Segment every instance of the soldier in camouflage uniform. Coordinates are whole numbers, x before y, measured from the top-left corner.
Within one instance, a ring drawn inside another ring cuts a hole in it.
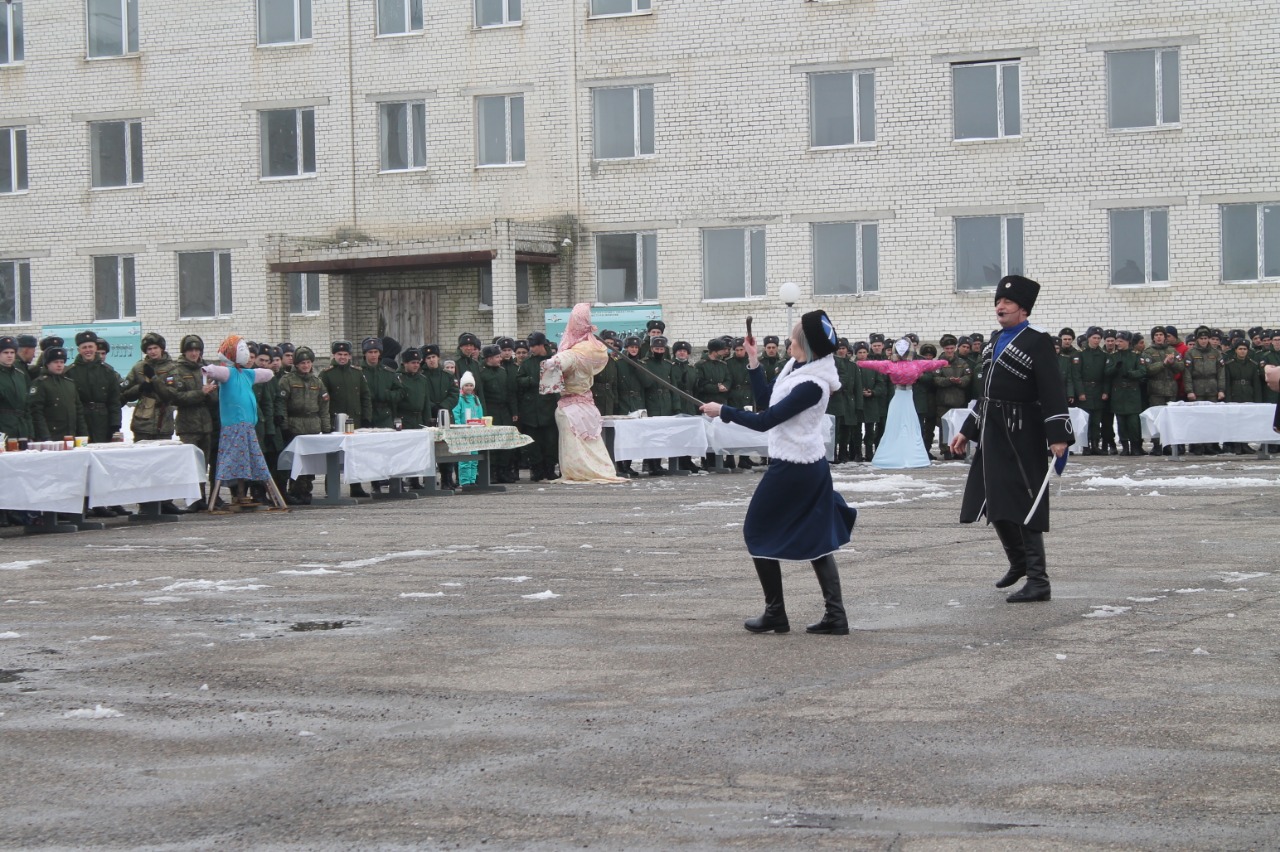
[[[1160,407],[1177,400],[1178,386],[1178,378],[1183,372],[1183,362],[1175,346],[1168,340],[1164,326],[1154,326],[1151,331],[1151,344],[1142,352],[1141,361],[1147,372],[1147,407]],[[1159,455],[1163,452],[1161,441],[1154,439],[1150,455]]]
[[[1141,384],[1147,373],[1138,353],[1129,348],[1133,337],[1130,331],[1118,331],[1116,339],[1117,352],[1115,356],[1116,368],[1111,388],[1111,405],[1117,421],[1121,448],[1120,455],[1134,456],[1143,454],[1140,421],[1139,417],[1142,411]]]
[[[329,403],[330,396],[324,382],[313,372],[314,352],[304,345],[295,351],[293,369],[279,377],[279,411],[283,414],[282,439],[286,447],[297,435],[328,433],[332,431]],[[312,500],[314,475],[304,475],[289,481],[287,501],[293,504],[310,504]]]
[[[183,443],[198,446],[205,458],[206,470],[217,465],[212,441],[218,427],[212,412],[218,405],[217,383],[206,379],[201,370],[205,363],[203,359],[204,343],[198,335],[186,335],[180,343],[181,354],[164,383],[176,408],[175,428],[178,437]],[[202,499],[188,508],[191,512],[207,509],[208,491],[207,483],[201,483]]]
[[[176,366],[165,349],[166,343],[164,337],[153,332],[142,335],[141,346],[144,356],[129,372],[123,382],[121,397],[122,403],[136,402],[131,422],[131,428],[135,441],[152,440],[165,440],[172,437],[174,429],[174,408],[166,379]]]
[[[958,354],[958,340],[954,335],[946,334],[939,339],[943,350],[941,358],[948,362],[948,366],[924,375],[932,378],[936,391],[936,407],[935,420],[940,423],[943,416],[954,408],[967,408],[972,378],[972,369],[968,362]],[[948,446],[942,445],[942,458],[950,460],[954,457]]]
[[[1184,382],[1188,401],[1222,401],[1225,397],[1225,363],[1218,348],[1212,344],[1212,330],[1205,326],[1199,326],[1195,332],[1195,345],[1187,350],[1183,357],[1185,376]],[[1222,450],[1216,443],[1191,445],[1191,454],[1218,454]]]

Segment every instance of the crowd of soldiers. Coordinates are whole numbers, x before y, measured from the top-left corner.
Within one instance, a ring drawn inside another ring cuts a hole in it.
[[[554,344],[540,331],[519,340],[502,336],[486,346],[472,332],[460,335],[456,351],[445,359],[437,343],[404,349],[390,337],[366,337],[357,348],[349,341],[332,342],[328,366],[316,371],[314,349],[289,343],[250,345],[256,367],[272,369],[276,378],[253,388],[259,405],[258,440],[270,467],[275,471],[279,454],[295,436],[331,432],[339,413],[359,427],[418,429],[434,424],[457,404],[461,378],[470,373],[484,410],[494,424],[516,426],[533,441],[522,450],[493,452],[490,465],[495,482],[516,482],[525,468],[534,482],[557,478],[558,435],[555,420],[556,396],[539,394],[540,364],[554,353]],[[76,357],[70,362],[62,337],[0,337],[0,433],[43,441],[84,434],[92,444],[121,439],[123,404],[134,403],[130,425],[135,441],[173,438],[200,447],[210,465],[216,460],[219,429],[217,385],[204,376],[205,344],[197,334],[183,336],[176,359],[169,355],[164,337],[152,332],[141,337],[142,358],[123,378],[104,360],[110,345],[89,330],[74,338]],[[1145,450],[1138,417],[1143,410],[1175,401],[1278,402],[1263,378],[1263,365],[1280,365],[1280,332],[1258,327],[1226,333],[1203,325],[1182,339],[1174,326],[1153,326],[1149,335],[1090,326],[1079,343],[1072,328],[1063,328],[1056,338],[1068,402],[1090,412],[1086,454],[1134,455],[1170,452],[1157,441]],[[601,415],[626,415],[644,408],[649,416],[697,414],[697,405],[674,388],[700,401],[754,408],[743,338],[713,337],[698,354],[688,341],[669,342],[664,321],[652,319],[643,335],[621,336],[607,329],[599,333],[612,355],[592,388]],[[842,384],[828,406],[836,422],[835,463],[870,461],[883,434],[891,389],[885,375],[856,367],[857,361],[888,358],[893,340],[878,332],[857,343],[842,338],[835,357]],[[924,374],[912,389],[923,438],[932,458],[939,421],[948,410],[967,407],[981,392],[983,335],[942,335],[936,346],[908,333],[909,357],[938,358],[948,366]],[[293,505],[311,502],[313,478],[278,472],[277,483]],[[773,335],[764,337],[760,362],[771,380],[786,362],[785,344]],[[659,459],[649,459],[636,471],[630,462],[616,463],[619,475],[667,475]],[[1191,453],[1252,452],[1244,444],[1192,445]],[[695,473],[713,462],[683,458],[679,466]],[[456,486],[456,468],[441,468],[442,486]],[[754,467],[750,456],[725,459],[729,467]],[[96,515],[123,514],[122,507],[100,507]],[[351,484],[352,496],[370,496],[361,483]],[[195,510],[220,497],[206,493]],[[939,455],[951,458],[939,435]],[[183,511],[166,502],[163,512]]]

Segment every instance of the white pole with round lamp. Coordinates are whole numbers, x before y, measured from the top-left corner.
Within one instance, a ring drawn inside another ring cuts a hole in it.
[[[786,335],[789,336],[793,327],[793,307],[800,297],[800,288],[795,282],[789,281],[782,284],[779,291],[779,296],[782,302],[786,305],[787,311],[787,316]]]

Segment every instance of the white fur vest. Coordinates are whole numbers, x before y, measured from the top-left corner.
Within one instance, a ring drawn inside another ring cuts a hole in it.
[[[793,417],[773,427],[768,433],[769,456],[794,463],[813,463],[826,456],[825,438],[827,430],[826,412],[830,395],[841,387],[833,356],[829,355],[798,367],[793,359],[787,363],[774,383],[770,400],[770,407],[779,404],[802,383],[811,382],[819,387],[821,394],[819,402],[803,410]]]

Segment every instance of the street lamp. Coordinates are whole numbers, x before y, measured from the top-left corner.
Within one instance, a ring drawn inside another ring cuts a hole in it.
[[[782,284],[779,291],[779,296],[782,302],[786,305],[787,311],[787,319],[786,332],[789,335],[793,327],[793,307],[800,297],[800,287],[794,282],[789,281]]]

